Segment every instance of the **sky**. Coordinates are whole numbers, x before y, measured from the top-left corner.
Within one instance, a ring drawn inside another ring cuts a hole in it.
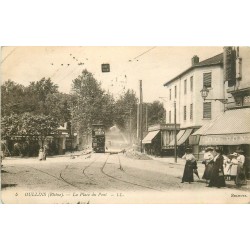
[[[2,47],[1,56],[2,83],[9,79],[27,87],[31,81],[39,81],[42,77],[51,78],[53,82],[59,86],[59,92],[70,93],[72,82],[77,76],[81,74],[82,70],[86,69],[92,73],[96,79],[102,83],[102,87],[112,93],[117,97],[128,89],[133,89],[139,98],[139,80],[142,80],[143,92],[143,102],[151,102],[155,100],[160,100],[159,97],[166,96],[163,84],[191,66],[191,59],[195,54],[199,57],[201,61],[223,52],[223,47],[192,47],[134,46],[92,47],[88,46],[78,47],[45,47],[32,46],[28,47]],[[110,73],[101,73],[101,66],[104,62],[110,64]]]

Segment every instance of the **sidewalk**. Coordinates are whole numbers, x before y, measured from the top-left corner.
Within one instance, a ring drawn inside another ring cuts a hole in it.
[[[177,162],[175,162],[175,158],[173,157],[157,157],[149,155],[148,156],[154,160],[156,160],[162,162],[176,165],[180,165],[185,166],[186,161],[185,160],[181,158],[177,158]],[[197,163],[198,168],[201,167],[199,168],[204,168],[204,164],[202,164],[199,160]]]

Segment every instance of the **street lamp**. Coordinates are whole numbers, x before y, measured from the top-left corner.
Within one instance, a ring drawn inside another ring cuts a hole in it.
[[[209,95],[209,89],[204,86],[202,90],[200,91],[201,95],[205,102],[207,100],[207,101],[209,100],[213,101],[211,100],[218,101],[219,101],[223,103],[224,104],[226,104],[228,100],[226,99],[216,99],[218,98],[214,99],[207,99],[208,93]]]

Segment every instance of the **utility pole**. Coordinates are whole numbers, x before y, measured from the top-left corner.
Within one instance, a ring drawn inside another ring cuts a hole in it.
[[[177,135],[176,120],[176,101],[174,101],[174,151],[175,159],[175,163],[177,163]]]
[[[137,141],[139,141],[139,103],[137,103]]]
[[[140,86],[140,104],[139,102],[140,107],[139,112],[140,110],[139,114],[140,113],[139,117],[140,123],[139,121],[140,127],[140,133],[138,134],[140,134],[139,138],[140,136],[140,150],[142,154],[143,149],[142,151],[143,147],[142,149],[143,132],[143,103],[142,88],[142,80],[139,80]]]
[[[129,115],[129,129],[130,143],[130,147],[132,144],[132,123],[131,116],[132,108],[130,108]]]

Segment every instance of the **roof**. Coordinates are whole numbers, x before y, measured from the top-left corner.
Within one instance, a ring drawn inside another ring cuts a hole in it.
[[[171,83],[177,79],[181,77],[190,71],[196,68],[203,67],[205,67],[217,65],[223,65],[223,53],[221,53],[212,57],[202,61],[194,65],[193,65],[189,68],[184,71],[175,77],[173,78],[169,81],[165,83],[164,82],[164,86],[166,86]]]

